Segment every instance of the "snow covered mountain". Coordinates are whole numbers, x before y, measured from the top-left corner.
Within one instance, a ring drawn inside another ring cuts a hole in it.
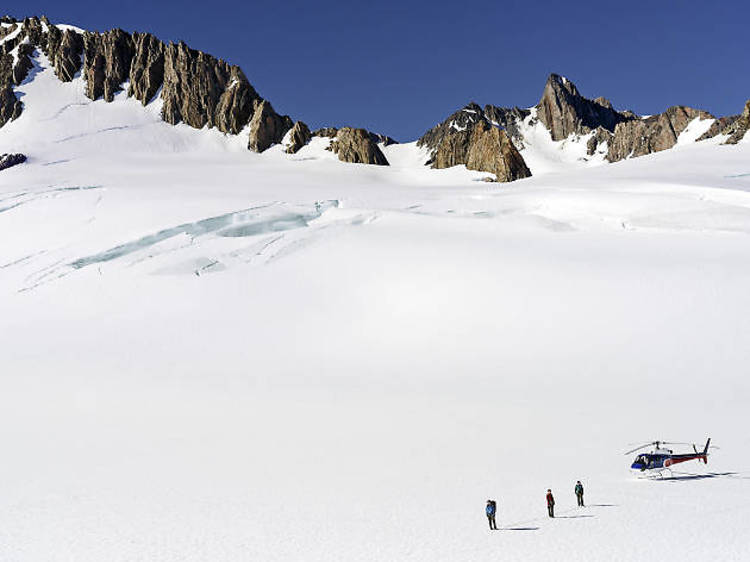
[[[135,98],[147,109],[154,104],[162,120],[173,125],[182,123],[197,129],[214,129],[230,136],[237,136],[251,151],[262,152],[280,143],[288,154],[296,154],[316,137],[343,162],[389,165],[382,148],[395,142],[391,138],[355,128],[325,128],[312,132],[305,123],[277,114],[268,100],[262,99],[240,68],[182,44],[165,44],[149,33],[127,33],[117,28],[103,33],[85,31],[68,25],[53,25],[45,18],[27,18],[22,21],[7,17],[0,19],[0,127],[19,118],[29,103],[18,98],[24,94],[22,86],[34,80],[37,68],[51,67],[63,83],[79,81],[85,97],[93,101],[102,99],[109,103],[121,98]],[[606,98],[586,99],[569,79],[552,73],[539,103],[530,109],[504,108],[489,105],[484,108],[472,103],[426,133],[416,144],[429,152],[425,163],[441,169],[463,164],[473,170],[488,172],[498,181],[512,181],[545,172],[559,164],[588,164],[615,161],[669,149],[679,144],[709,139],[733,144],[742,140],[750,125],[750,100],[743,114],[719,119],[704,111],[677,105],[658,115],[642,118],[629,111],[618,112]]]
[[[689,561],[745,561],[749,535],[744,518],[750,485],[750,441],[745,430],[750,364],[750,141],[741,133],[744,116],[723,122],[682,108],[656,118],[624,118],[601,99],[514,110],[469,105],[417,142],[400,144],[358,129],[305,134],[305,126],[276,114],[236,68],[181,46],[162,46],[148,35],[87,35],[74,27],[3,21],[3,84],[0,153],[26,154],[27,160],[0,171],[0,442],[0,559],[17,561],[224,560],[471,561],[485,557],[513,560],[643,560],[667,555]],[[703,464],[686,463],[664,480],[640,480],[629,472],[628,443],[659,439],[702,442],[709,436],[721,447]],[[609,158],[632,128],[656,131],[643,157]],[[516,152],[532,175],[506,185],[486,182],[496,174],[518,173]],[[497,498],[499,532],[488,531],[483,504]],[[186,68],[212,68],[217,82],[180,74]],[[585,485],[587,507],[577,509],[572,487],[577,479]],[[559,517],[548,519],[543,496],[552,487]],[[551,83],[549,97],[571,95],[570,81]],[[136,49],[126,72],[118,51],[123,43]],[[380,159],[376,148],[389,165],[357,165],[339,160]],[[176,66],[159,79],[159,51]],[[248,147],[252,139],[271,143],[261,152]],[[489,171],[467,169],[468,161],[493,168]],[[719,126],[719,134],[694,143]],[[672,148],[654,149],[672,137]]]

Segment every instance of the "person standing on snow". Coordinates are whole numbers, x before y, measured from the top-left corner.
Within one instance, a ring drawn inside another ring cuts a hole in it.
[[[486,514],[488,519],[490,530],[498,530],[496,524],[495,518],[496,514],[496,501],[488,499],[486,506]]]
[[[546,496],[549,517],[554,518],[554,508],[555,502],[551,489],[548,489]]]
[[[577,498],[577,503],[579,507],[583,507],[584,505],[584,501],[583,497],[584,493],[584,489],[580,480],[576,483],[574,490]]]

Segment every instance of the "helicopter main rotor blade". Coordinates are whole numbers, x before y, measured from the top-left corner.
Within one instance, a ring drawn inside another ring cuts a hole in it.
[[[628,455],[647,447],[654,445],[654,443],[649,443],[642,445],[624,453],[624,455]]]

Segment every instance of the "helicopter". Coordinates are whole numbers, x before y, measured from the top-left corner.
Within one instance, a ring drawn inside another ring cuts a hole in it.
[[[631,454],[642,449],[653,446],[653,450],[649,453],[641,453],[637,455],[630,468],[648,476],[654,475],[656,476],[661,475],[665,471],[671,472],[671,467],[676,464],[693,460],[702,460],[706,465],[711,440],[709,437],[702,452],[696,448],[695,444],[660,441],[656,441],[642,445],[625,453],[627,455]],[[675,454],[673,450],[663,447],[666,445],[692,445],[694,453],[687,453]]]

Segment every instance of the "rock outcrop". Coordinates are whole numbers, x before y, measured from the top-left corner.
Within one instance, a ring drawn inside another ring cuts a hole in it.
[[[725,142],[725,144],[736,144],[744,138],[750,128],[750,100],[747,100],[742,114],[723,130],[721,134],[728,134],[729,138]]]
[[[378,146],[373,134],[366,130],[359,128],[343,127],[338,130],[335,137],[332,141],[329,149],[338,155],[339,160],[344,162],[383,165],[389,165],[388,161]]]
[[[508,182],[530,177],[531,173],[522,157],[504,130],[482,121],[474,127],[469,144],[466,165],[468,169],[480,171],[488,171],[495,174],[497,182]]]
[[[289,132],[289,137],[286,152],[292,154],[297,152],[311,140],[312,135],[307,125],[303,122],[297,120]]]
[[[470,169],[495,174],[496,181],[505,182],[532,176],[530,170],[501,123],[513,123],[513,130],[520,135],[518,125],[528,114],[528,110],[498,108],[493,106],[488,106],[484,109],[472,102],[468,105],[428,131],[418,141],[418,145],[430,149],[431,157],[429,163],[434,168],[447,168],[459,165],[465,165]]]
[[[738,115],[732,115],[718,118],[714,121],[707,131],[695,140],[698,142],[714,137],[729,129],[740,116]]]
[[[84,55],[83,71],[86,82],[86,94],[90,99],[95,100],[102,97],[109,102],[113,101],[115,93],[123,90],[121,86],[130,76],[131,62],[134,55],[134,46],[132,37],[120,29],[115,29],[101,34],[88,32],[83,33]]]
[[[316,137],[320,137],[335,138],[338,131],[338,129],[334,127],[324,127],[316,130],[312,132],[312,136]]]
[[[154,97],[162,86],[164,75],[164,53],[165,45],[154,36],[148,33],[133,33],[133,40],[134,52],[131,62],[129,73],[129,86],[128,95],[134,97],[144,105],[148,104]]]
[[[541,100],[537,106],[537,117],[545,126],[549,130],[553,140],[558,141],[566,139],[572,134],[585,135],[600,127],[613,133],[617,124],[629,120],[629,116],[613,109],[611,102],[601,97],[591,100],[583,97],[573,83],[567,79],[556,74],[551,74],[546,83]]]
[[[21,114],[22,108],[22,104],[13,91],[13,57],[9,54],[0,54],[0,127],[4,125],[9,121],[16,119]]]
[[[20,85],[25,80],[28,75],[29,71],[33,68],[33,64],[31,60],[31,56],[34,51],[34,46],[28,43],[25,43],[18,46],[17,57],[17,61],[13,68],[13,81],[15,85]]]
[[[637,157],[671,148],[676,144],[679,136],[693,119],[714,119],[712,115],[707,112],[683,106],[674,106],[669,108],[663,113],[645,118],[631,120],[619,123],[616,127],[613,135],[608,142],[607,161],[614,162],[630,157]]]
[[[0,40],[15,32],[19,25],[15,22],[5,21],[0,21],[0,23],[5,23],[10,24],[6,26],[0,27]]]
[[[76,74],[80,70],[82,62],[81,59],[84,44],[82,36],[74,30],[70,29],[63,31],[54,26],[48,26],[48,30],[46,34],[46,48],[45,52],[50,60],[55,70],[58,77],[61,81],[66,82],[72,81]]]
[[[205,53],[188,48],[183,42],[166,46],[164,54],[164,77],[162,95],[163,102],[162,119],[172,124],[183,122],[195,128],[210,127],[216,126],[221,131],[234,134],[238,133],[247,121],[260,98],[238,67],[234,67]]]
[[[262,152],[274,144],[280,143],[285,135],[292,128],[293,123],[290,117],[278,115],[273,109],[269,101],[263,100],[256,107],[250,123],[250,128],[248,148],[257,152]]]
[[[180,43],[167,45],[149,33],[128,33],[117,28],[103,33],[83,32],[55,27],[45,18],[26,18],[22,21],[5,16],[0,27],[0,127],[22,114],[23,104],[13,89],[25,80],[34,67],[33,56],[37,48],[46,55],[61,81],[71,81],[80,74],[85,82],[85,93],[90,99],[111,102],[127,82],[129,86],[126,95],[138,99],[144,106],[160,94],[162,101],[162,118],[170,124],[184,123],[194,128],[213,127],[229,135],[248,130],[247,147],[259,153],[284,140],[286,152],[296,153],[316,135],[331,138],[330,148],[342,161],[385,165],[389,163],[380,148],[396,142],[390,137],[351,127],[319,129],[312,133],[304,123],[279,114],[255,90],[240,68]],[[535,108],[525,109],[470,104],[426,132],[417,143],[430,151],[429,164],[438,169],[462,164],[471,169],[493,173],[499,181],[511,181],[531,175],[523,157],[528,127],[544,125],[553,141],[584,139],[588,155],[604,155],[610,162],[669,149],[693,119],[715,119],[708,112],[677,105],[658,115],[642,118],[629,111],[617,111],[607,98],[585,99],[571,81],[552,73],[546,83],[541,99]],[[729,145],[741,141],[750,127],[750,100],[742,115],[716,119],[700,140],[724,134]]]
[[[293,124],[289,117],[276,114],[270,103],[260,97],[240,68],[188,47],[183,43],[166,45],[151,34],[143,33],[130,34],[118,29],[102,33],[86,32],[80,33],[73,29],[60,29],[44,18],[26,18],[22,25],[14,20],[2,28],[2,34],[6,39],[0,49],[0,56],[18,47],[18,63],[11,69],[12,59],[0,58],[0,126],[19,115],[23,107],[14,94],[12,86],[24,80],[33,65],[30,56],[37,47],[47,55],[60,81],[71,81],[80,70],[85,81],[85,93],[92,101],[101,98],[110,103],[125,83],[129,82],[128,94],[146,105],[161,91],[163,119],[170,124],[184,123],[195,128],[212,127],[229,134],[239,134],[246,126],[251,125],[250,149],[261,151],[280,141]],[[11,38],[7,37],[17,29],[22,28]],[[297,132],[303,137],[305,132],[300,128]]]
[[[27,157],[23,154],[19,153],[13,154],[0,154],[0,171],[4,170],[11,167],[22,163],[26,161]]]

